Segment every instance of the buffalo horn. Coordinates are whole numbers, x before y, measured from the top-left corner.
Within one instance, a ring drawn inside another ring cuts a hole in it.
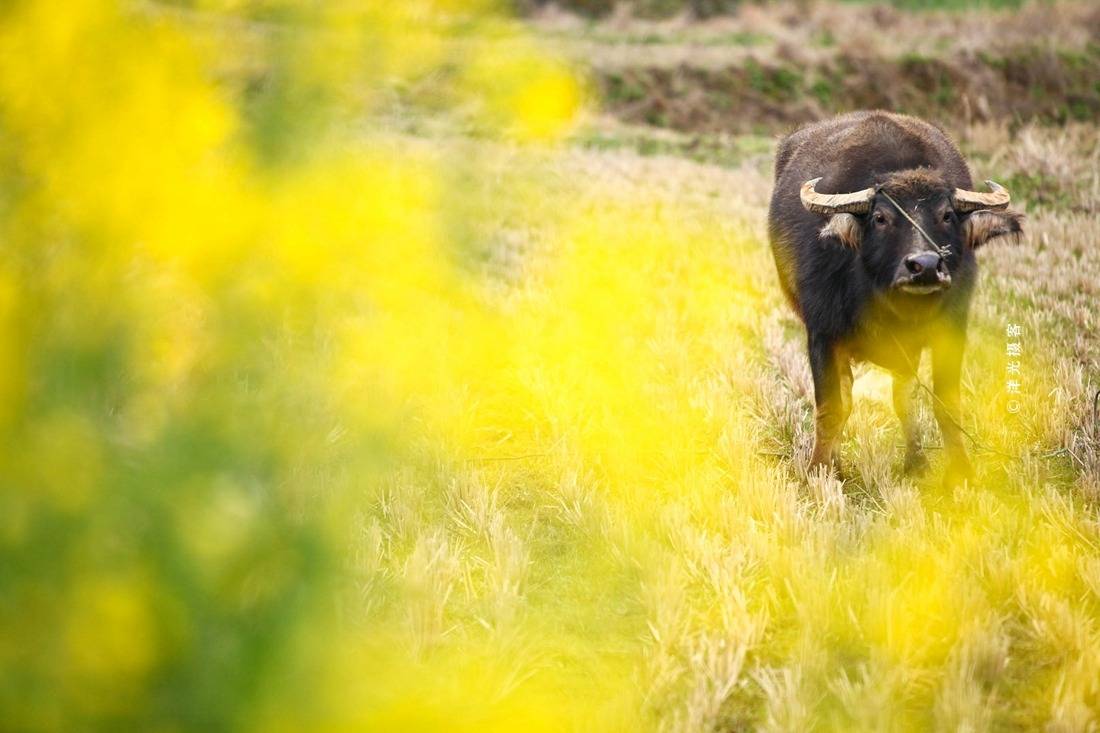
[[[842,213],[864,214],[868,212],[875,194],[875,188],[869,188],[850,193],[823,194],[815,191],[815,185],[822,179],[819,177],[805,182],[801,187],[800,195],[803,206],[810,211],[828,215]],[[972,192],[964,192],[973,195]]]
[[[980,209],[1003,209],[1007,207],[1010,201],[1010,195],[1006,189],[992,180],[987,180],[986,183],[991,193],[984,193],[962,189],[955,189],[953,200],[955,210],[962,212],[968,212]]]

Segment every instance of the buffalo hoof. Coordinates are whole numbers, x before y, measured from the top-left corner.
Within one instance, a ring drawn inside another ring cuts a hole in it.
[[[929,467],[929,462],[923,452],[915,451],[907,451],[903,465],[903,471],[905,475],[914,476],[923,475]]]
[[[807,476],[812,476],[817,474],[821,474],[827,476],[836,476],[839,468],[836,462],[832,461],[811,461],[806,467]]]
[[[963,459],[956,459],[949,462],[944,474],[943,483],[945,488],[952,489],[960,487],[968,482],[973,484],[974,480],[974,472],[969,460]]]

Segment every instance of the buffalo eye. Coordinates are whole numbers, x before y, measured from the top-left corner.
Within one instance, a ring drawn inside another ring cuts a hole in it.
[[[880,226],[886,224],[886,217],[880,212],[876,212],[873,218],[875,223]]]
[[[943,214],[943,223],[952,223],[953,215],[952,211],[948,210]]]

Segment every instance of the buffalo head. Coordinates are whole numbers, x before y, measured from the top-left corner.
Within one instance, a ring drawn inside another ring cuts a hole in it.
[[[832,239],[860,252],[862,262],[873,282],[881,289],[927,296],[945,290],[951,286],[953,272],[978,248],[993,238],[1021,233],[1021,215],[1006,210],[1011,198],[1005,188],[989,180],[990,193],[976,192],[948,185],[940,174],[928,168],[892,173],[881,184],[854,192],[820,193],[815,189],[821,178],[806,181],[801,188],[801,200],[805,209],[831,217],[819,233],[823,239]]]

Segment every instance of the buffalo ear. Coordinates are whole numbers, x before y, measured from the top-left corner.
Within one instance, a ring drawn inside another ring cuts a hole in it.
[[[1019,236],[1022,232],[1022,225],[1023,215],[1015,212],[986,210],[977,210],[967,216],[963,225],[963,238],[968,246],[975,249],[982,246],[992,239],[1004,236],[1012,236],[1018,240]]]
[[[835,239],[845,246],[854,249],[859,249],[861,243],[862,229],[861,223],[857,217],[849,213],[841,213],[832,215],[827,223],[819,232],[819,237],[824,240]]]

